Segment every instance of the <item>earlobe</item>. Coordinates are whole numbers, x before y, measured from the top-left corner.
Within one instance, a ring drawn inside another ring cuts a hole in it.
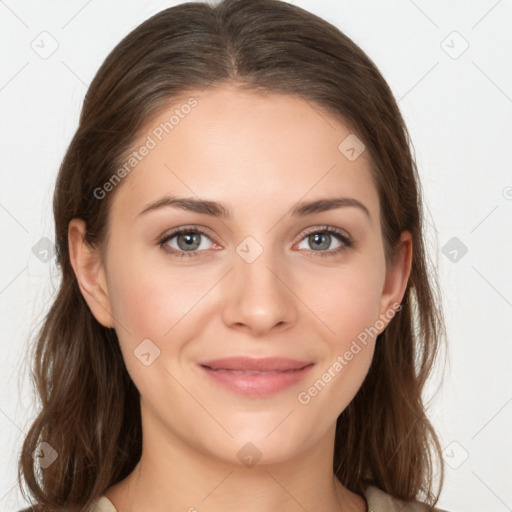
[[[81,292],[91,311],[98,322],[105,327],[113,327],[113,319],[112,312],[105,275],[105,270],[100,255],[99,250],[93,247],[85,240],[86,228],[85,222],[81,219],[75,218],[70,221],[68,228],[68,240],[70,261],[72,266]]]
[[[401,235],[399,243],[394,260],[387,270],[385,283],[381,297],[380,313],[382,319],[383,315],[390,320],[394,315],[403,299],[407,286],[412,266],[412,236],[410,232],[404,231]]]

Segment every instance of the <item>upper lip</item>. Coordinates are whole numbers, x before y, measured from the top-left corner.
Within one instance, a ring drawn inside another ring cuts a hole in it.
[[[284,371],[301,369],[313,363],[306,361],[302,361],[288,358],[276,357],[255,358],[243,357],[229,357],[201,362],[200,365],[217,370],[234,370],[257,371],[265,372],[266,371]]]

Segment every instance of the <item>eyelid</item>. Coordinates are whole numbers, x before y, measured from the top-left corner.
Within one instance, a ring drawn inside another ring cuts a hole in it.
[[[304,251],[308,257],[333,257],[338,256],[350,249],[356,248],[356,243],[352,236],[342,229],[329,225],[325,225],[323,226],[317,226],[310,228],[303,232],[298,243],[302,242],[309,235],[317,233],[327,233],[335,237],[343,245],[337,248],[324,251],[316,251],[312,249],[306,249]]]
[[[317,233],[327,233],[336,237],[343,245],[342,247],[323,251],[315,251],[311,249],[304,251],[320,256],[334,256],[354,246],[355,242],[347,232],[339,228],[329,225],[320,225],[311,227],[302,232],[299,240],[294,245],[294,246],[303,241],[309,235]],[[177,257],[190,256],[197,257],[206,251],[205,249],[196,251],[183,251],[171,248],[166,245],[168,241],[185,232],[193,232],[198,233],[206,237],[214,244],[223,247],[209,233],[207,229],[196,225],[185,225],[173,229],[159,238],[157,243],[167,253],[173,255],[180,255]]]
[[[321,226],[316,226],[309,228],[302,232],[302,236],[301,241],[306,235],[313,234],[319,232],[327,232],[340,235],[345,238],[349,241],[353,241],[352,238],[346,231],[331,225],[319,225]]]
[[[207,228],[194,224],[189,225],[185,225],[174,228],[169,230],[168,232],[161,235],[158,238],[159,243],[166,239],[168,240],[173,237],[183,232],[196,232],[200,233],[204,235],[213,241],[214,241],[212,236]]]
[[[198,256],[205,252],[205,250],[197,251],[183,251],[172,248],[167,245],[168,242],[175,237],[183,233],[192,232],[198,233],[209,239],[213,244],[221,246],[209,233],[207,229],[196,225],[185,225],[170,230],[169,232],[161,236],[157,240],[157,245],[159,246],[168,254],[179,257],[188,256]]]

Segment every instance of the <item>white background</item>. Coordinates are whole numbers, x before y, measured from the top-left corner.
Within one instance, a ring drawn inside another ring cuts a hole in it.
[[[512,511],[512,378],[512,263],[512,54],[512,2],[508,0],[452,1],[400,0],[392,2],[377,1],[294,0],[295,4],[314,12],[340,28],[369,54],[390,84],[411,132],[427,203],[429,250],[439,269],[448,330],[449,352],[443,378],[430,385],[429,392],[441,386],[428,412],[442,440],[447,466],[447,477],[439,505],[453,512]],[[55,177],[66,148],[74,132],[86,87],[109,52],[126,34],[151,15],[178,2],[73,0],[48,2],[0,0],[0,106],[2,114],[0,118],[0,296],[2,355],[0,362],[0,511],[15,511],[25,505],[16,487],[16,456],[35,412],[25,359],[27,345],[42,318],[58,278],[53,259],[44,264],[31,250],[42,237],[54,238],[51,202]],[[441,250],[454,236],[467,247],[467,253],[453,262]],[[32,49],[44,36],[46,49],[54,38],[59,48],[45,60]]]

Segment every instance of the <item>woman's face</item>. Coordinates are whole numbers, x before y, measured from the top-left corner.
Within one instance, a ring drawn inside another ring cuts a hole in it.
[[[403,295],[409,271],[410,244],[394,267],[386,271],[377,192],[371,176],[369,155],[350,129],[309,102],[288,95],[261,95],[227,86],[190,94],[160,113],[145,129],[132,148],[137,154],[121,183],[105,193],[115,193],[109,219],[109,236],[102,262],[82,290],[94,314],[102,324],[115,327],[127,368],[140,393],[145,436],[149,431],[214,457],[241,464],[283,461],[319,444],[332,442],[336,419],[359,390],[371,364],[376,335],[386,327]]]

